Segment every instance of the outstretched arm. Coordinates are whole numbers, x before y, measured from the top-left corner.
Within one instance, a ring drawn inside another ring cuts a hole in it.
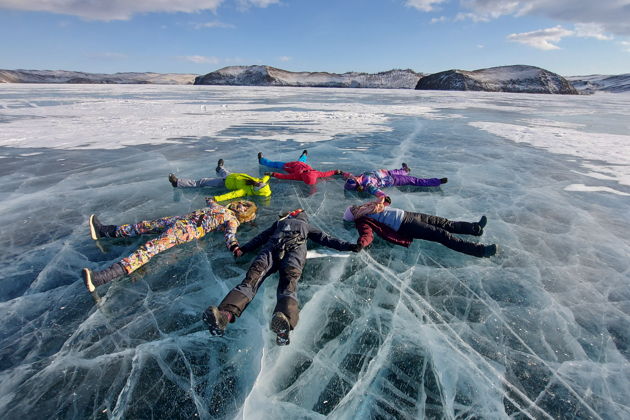
[[[362,248],[369,246],[373,242],[374,236],[372,228],[363,220],[360,218],[355,221],[355,225],[357,230],[359,234],[359,238],[357,240],[357,244]]]
[[[273,172],[270,175],[278,179],[295,180],[302,180],[302,177],[301,179],[300,174],[285,174]]]
[[[309,229],[308,238],[321,245],[340,251],[357,251],[357,245],[340,239],[329,235],[316,228],[309,224]]]
[[[247,191],[243,189],[237,189],[221,195],[215,196],[214,195],[214,199],[218,202],[241,197],[247,195]]]
[[[277,222],[274,222],[270,227],[257,235],[244,245],[240,247],[243,252],[248,252],[253,250],[257,248],[268,240],[271,235],[273,234],[277,226]]]

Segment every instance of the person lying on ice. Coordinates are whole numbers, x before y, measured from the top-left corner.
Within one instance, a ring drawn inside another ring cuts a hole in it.
[[[401,169],[397,169],[391,170],[381,169],[365,172],[357,176],[347,172],[341,173],[346,180],[344,187],[347,190],[355,190],[360,192],[364,191],[382,200],[387,195],[380,189],[386,187],[411,185],[415,186],[432,187],[441,185],[447,182],[448,178],[430,178],[426,179],[409,176],[410,168],[404,162]]]
[[[253,250],[262,245],[262,249],[249,268],[243,281],[229,292],[218,306],[209,306],[204,312],[202,318],[207,325],[212,335],[222,336],[229,322],[235,322],[253,299],[265,279],[274,272],[279,271],[279,280],[277,288],[277,300],[271,323],[271,329],[277,336],[276,341],[278,345],[289,345],[289,331],[294,329],[298,323],[299,313],[297,293],[297,285],[306,261],[308,239],[327,247],[342,251],[359,251],[357,245],[328,235],[308,223],[308,217],[302,209],[297,209],[283,216],[269,228],[265,230],[241,247],[232,250],[236,257]]]
[[[487,221],[486,216],[482,216],[478,222],[471,222],[452,221],[441,217],[420,213],[411,212],[387,206],[379,202],[373,202],[358,206],[351,206],[347,208],[343,216],[344,221],[354,222],[359,235],[357,244],[361,249],[371,244],[374,237],[373,232],[384,239],[397,245],[408,247],[414,239],[421,239],[440,243],[453,250],[477,257],[489,257],[495,255],[497,251],[497,244],[488,245],[462,240],[451,233],[481,236]]]
[[[244,173],[230,173],[224,166],[224,159],[219,159],[216,169],[217,178],[202,178],[197,180],[181,178],[177,178],[173,173],[169,174],[169,181],[174,188],[216,187],[223,186],[233,191],[213,197],[215,201],[223,201],[241,197],[255,195],[267,197],[271,195],[271,190],[268,184],[270,176],[264,176],[262,179],[254,177]]]
[[[159,234],[160,236],[147,242],[130,255],[102,271],[95,272],[85,267],[82,272],[85,285],[89,292],[93,292],[95,288],[136,270],[145,264],[154,256],[175,246],[201,238],[209,232],[216,230],[224,231],[226,247],[232,251],[238,248],[239,244],[236,237],[237,229],[241,223],[249,222],[255,219],[257,207],[253,202],[243,200],[230,203],[226,206],[219,205],[211,198],[206,198],[207,207],[192,212],[182,216],[166,217],[150,221],[143,221],[136,224],[112,225],[102,225],[94,214],[90,216],[89,222],[91,238],[95,240],[105,237],[131,237],[146,234]]]
[[[342,170],[319,171],[315,170],[309,165],[306,162],[308,154],[307,150],[304,150],[298,160],[290,162],[272,161],[264,158],[262,152],[258,152],[258,160],[261,165],[284,170],[288,174],[284,174],[275,172],[267,172],[264,174],[280,179],[295,180],[302,181],[308,185],[313,185],[316,183],[318,178],[330,177],[336,175],[342,174]]]

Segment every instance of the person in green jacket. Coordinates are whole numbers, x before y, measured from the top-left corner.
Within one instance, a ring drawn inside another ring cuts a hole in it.
[[[244,173],[231,173],[225,168],[223,159],[219,159],[216,169],[217,178],[202,178],[197,180],[181,178],[177,178],[173,173],[169,174],[169,181],[174,188],[184,188],[213,187],[224,186],[232,191],[221,195],[214,196],[214,200],[218,202],[246,196],[256,195],[266,197],[271,196],[271,190],[268,183],[271,176],[266,175],[262,178],[257,178]]]

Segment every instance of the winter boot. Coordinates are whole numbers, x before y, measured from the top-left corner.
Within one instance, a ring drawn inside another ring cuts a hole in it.
[[[86,287],[89,292],[93,292],[97,287],[110,282],[126,274],[125,269],[118,263],[116,263],[111,266],[103,271],[95,272],[87,268],[83,268],[83,277],[84,283]]]
[[[262,152],[258,152],[258,153],[257,157],[259,162],[260,164],[260,160],[264,157],[263,156]]]
[[[113,225],[105,225],[101,224],[96,215],[92,214],[89,219],[90,234],[92,239],[96,240],[102,237],[115,237],[115,234],[117,226]]]
[[[211,306],[204,311],[202,316],[202,320],[207,324],[210,334],[214,336],[223,336],[226,328],[231,319],[233,315],[226,311],[220,311],[217,307]]]
[[[176,174],[170,173],[168,179],[172,186],[175,188],[177,187],[178,179],[175,175]]]
[[[412,172],[411,171],[410,167],[405,163],[403,161],[402,165],[402,169],[406,171],[408,173]]]
[[[304,150],[303,151],[300,157],[301,158],[302,156],[306,156],[308,155],[308,151],[306,149]]]
[[[444,184],[448,182],[448,178],[444,177],[445,178],[441,178],[440,181],[441,184]]]
[[[491,244],[493,245],[486,245],[484,249],[484,252],[483,257],[490,257],[496,254],[498,250],[498,246],[495,244]]]
[[[286,345],[290,344],[289,331],[290,333],[290,324],[288,319],[284,313],[280,312],[276,312],[273,316],[271,322],[271,330],[277,335],[276,340],[277,345]]]
[[[216,169],[215,170],[217,173],[218,174],[221,170],[222,169],[224,164],[224,160],[223,159],[219,159],[217,165]]]
[[[472,230],[471,234],[476,236],[480,236],[483,234],[485,225],[487,224],[487,218],[484,214],[479,221],[480,222],[472,223]]]

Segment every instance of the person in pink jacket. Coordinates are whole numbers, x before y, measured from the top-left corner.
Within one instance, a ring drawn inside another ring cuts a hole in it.
[[[304,150],[298,160],[290,162],[272,161],[263,157],[262,151],[258,153],[258,160],[261,165],[284,170],[288,174],[284,174],[275,172],[267,172],[264,174],[280,179],[295,180],[302,181],[308,185],[312,185],[316,184],[318,178],[324,178],[342,174],[342,170],[319,171],[315,170],[309,165],[306,162],[308,154],[307,150]]]

